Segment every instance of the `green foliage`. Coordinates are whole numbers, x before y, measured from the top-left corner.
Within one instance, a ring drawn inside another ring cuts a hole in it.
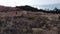
[[[60,9],[56,8],[56,7],[52,10],[47,9],[49,10],[47,10],[35,8],[27,5],[23,6],[16,6],[16,8],[21,9],[28,11],[40,12],[52,13],[60,13]]]
[[[25,6],[16,6],[16,8],[17,8],[29,11],[38,11],[38,9],[27,5]]]

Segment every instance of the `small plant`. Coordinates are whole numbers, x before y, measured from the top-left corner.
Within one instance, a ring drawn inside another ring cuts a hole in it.
[[[0,20],[0,28],[4,22]]]

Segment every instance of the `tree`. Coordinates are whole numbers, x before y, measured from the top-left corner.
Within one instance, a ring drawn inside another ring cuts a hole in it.
[[[27,5],[25,6],[16,6],[16,8],[22,9],[28,11],[38,11],[38,9]]]
[[[57,11],[58,11],[58,7],[57,9],[56,7],[52,10]]]

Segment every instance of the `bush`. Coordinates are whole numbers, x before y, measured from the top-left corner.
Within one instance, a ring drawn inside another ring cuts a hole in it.
[[[2,26],[4,22],[0,20],[0,28]]]

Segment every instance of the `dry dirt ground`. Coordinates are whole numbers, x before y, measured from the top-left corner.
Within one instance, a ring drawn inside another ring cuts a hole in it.
[[[59,30],[60,32],[60,14],[54,14],[50,13],[38,12],[24,11],[14,11],[8,12],[9,11],[5,12],[0,12],[0,34],[60,34]]]

